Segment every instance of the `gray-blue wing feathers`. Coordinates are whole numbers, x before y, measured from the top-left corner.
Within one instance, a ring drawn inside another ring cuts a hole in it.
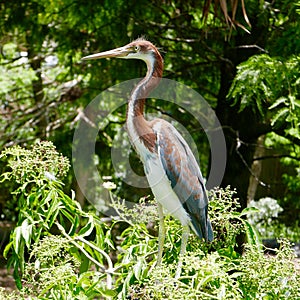
[[[199,237],[209,241],[213,241],[213,230],[207,213],[208,207],[208,200],[203,178],[198,164],[190,148],[183,138],[173,126],[164,120],[158,120],[161,122],[160,131],[155,133],[160,136],[158,138],[158,149],[161,161],[173,189],[185,209],[189,215],[191,219],[192,228]]]

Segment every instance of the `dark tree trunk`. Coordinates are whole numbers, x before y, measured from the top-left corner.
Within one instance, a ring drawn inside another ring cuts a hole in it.
[[[240,199],[241,210],[247,207],[247,194],[251,172],[251,167],[255,150],[255,145],[259,137],[262,133],[262,126],[259,115],[251,109],[247,108],[241,112],[239,110],[239,105],[232,106],[233,100],[226,98],[233,80],[236,74],[236,69],[237,65],[246,60],[251,56],[255,54],[260,54],[259,49],[264,47],[266,38],[265,33],[263,28],[253,28],[251,35],[236,36],[232,42],[236,46],[232,47],[225,43],[224,58],[220,66],[221,76],[221,83],[218,98],[218,103],[216,109],[216,113],[222,125],[225,136],[227,148],[227,164],[223,180],[221,186],[225,187],[229,185],[237,191],[236,197]],[[243,235],[238,241],[238,250],[241,251],[245,238]],[[245,45],[256,45],[260,47],[240,47]],[[257,24],[257,20],[253,20],[251,24]]]
[[[226,59],[221,66],[221,83],[216,111],[216,113],[222,125],[226,140],[227,148],[227,163],[224,177],[222,182],[222,186],[230,185],[232,187],[237,189],[238,196],[240,199],[242,209],[246,207],[247,191],[250,173],[247,166],[251,166],[254,149],[254,147],[248,144],[255,144],[256,138],[257,137],[251,136],[250,131],[255,131],[256,123],[256,116],[252,111],[247,109],[239,113],[239,106],[232,106],[232,101],[226,98],[230,87],[236,73],[236,69],[237,61],[236,56],[239,54],[233,49],[228,49]]]

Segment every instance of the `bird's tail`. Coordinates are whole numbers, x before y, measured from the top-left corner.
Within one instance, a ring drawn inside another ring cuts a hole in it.
[[[210,221],[208,217],[207,222],[207,241],[212,242],[214,238],[214,236],[212,226]]]
[[[191,218],[191,226],[193,230],[200,239],[204,238],[206,242],[212,242],[214,238],[212,226],[210,221],[208,217],[207,216],[207,210],[203,209],[200,216],[197,217],[192,215]]]

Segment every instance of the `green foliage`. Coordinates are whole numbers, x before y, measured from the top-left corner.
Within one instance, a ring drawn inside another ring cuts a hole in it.
[[[288,244],[284,241],[276,257],[264,256],[254,229],[243,217],[252,210],[238,211],[238,200],[234,198],[235,191],[229,189],[216,189],[211,192],[210,215],[215,232],[215,241],[207,245],[192,235],[186,252],[183,258],[183,269],[179,279],[175,279],[175,267],[180,249],[181,229],[179,222],[169,217],[165,218],[167,231],[162,266],[156,266],[157,238],[153,227],[158,223],[158,216],[155,202],[142,199],[141,204],[129,210],[123,202],[112,199],[119,216],[111,220],[110,225],[104,224],[93,212],[85,213],[75,200],[62,192],[62,185],[57,179],[45,177],[45,170],[53,170],[58,161],[65,162],[63,170],[66,171],[68,164],[56,151],[51,143],[41,143],[29,150],[16,147],[4,151],[5,155],[10,157],[9,165],[18,167],[6,173],[5,178],[18,181],[20,187],[16,190],[22,200],[17,225],[11,235],[11,239],[5,251],[15,272],[16,281],[20,289],[19,293],[8,293],[4,290],[0,290],[0,299],[101,299],[105,298],[122,299],[223,299],[227,298],[238,299],[281,296],[294,299],[300,296],[298,287],[299,275],[291,262],[292,254]],[[242,257],[234,251],[237,235],[245,231],[248,237],[247,250]],[[123,225],[127,227],[118,238],[114,237],[118,227]],[[31,159],[33,153],[43,153],[33,163]],[[110,192],[114,185],[105,183]],[[23,258],[25,252],[29,252],[28,259]],[[57,168],[55,175],[60,174]]]
[[[281,162],[293,170],[284,175],[284,196],[278,203],[293,214],[287,215],[285,222],[292,220],[299,209],[299,110],[299,4],[290,0],[267,2],[247,1],[246,8],[252,27],[251,36],[240,30],[229,32],[222,20],[222,14],[214,16],[208,11],[206,26],[202,19],[203,3],[170,1],[104,1],[100,2],[84,1],[9,0],[1,2],[0,19],[1,45],[0,68],[0,147],[18,144],[29,145],[41,139],[51,139],[65,154],[70,153],[73,127],[82,115],[83,108],[100,92],[118,82],[144,75],[145,67],[137,62],[110,60],[86,64],[79,61],[82,56],[126,44],[130,40],[147,33],[147,38],[160,47],[165,59],[165,76],[197,89],[215,107],[220,105],[225,116],[233,102],[223,103],[226,87],[232,81],[236,65],[261,49],[270,55],[255,56],[240,66],[231,91],[234,102],[242,110],[250,109],[263,127],[255,126],[253,136],[272,131],[267,136],[268,146],[288,154]],[[288,297],[280,292],[285,288],[275,280],[270,281],[259,265],[275,272],[277,260],[284,256],[276,256],[272,264],[259,251],[259,238],[245,217],[250,211],[237,212],[238,202],[230,190],[215,190],[211,196],[210,213],[217,239],[210,245],[204,245],[191,235],[182,278],[174,283],[173,268],[178,259],[180,243],[180,225],[171,218],[166,218],[167,232],[163,266],[160,270],[154,267],[157,242],[153,229],[157,219],[155,204],[148,206],[148,199],[137,210],[136,218],[129,217],[130,211],[122,216],[122,204],[119,208],[121,217],[105,225],[93,212],[85,213],[75,200],[74,194],[67,195],[62,191],[70,189],[61,182],[67,171],[68,160],[60,155],[46,156],[54,151],[52,146],[41,143],[28,150],[17,148],[5,150],[0,158],[8,158],[11,169],[7,173],[7,167],[0,166],[3,171],[0,202],[17,214],[16,227],[5,253],[15,271],[15,277],[20,287],[22,278],[25,287],[32,286],[27,295],[5,295],[4,299],[36,298],[55,299],[67,298],[76,299],[114,297],[151,298],[151,294],[159,298],[184,296],[205,299],[221,298],[225,293],[235,299],[276,297],[274,286],[279,286],[278,297]],[[102,173],[110,176],[117,182],[110,159],[112,141],[124,122],[125,108],[113,113],[97,140],[98,166]],[[199,147],[202,165],[209,161],[209,145],[202,130],[194,119],[175,105],[150,101],[150,112],[170,115],[191,132]],[[245,232],[252,247],[247,255],[240,257],[235,251],[236,235]],[[126,199],[138,199],[148,193],[143,190],[131,190],[118,181],[118,195]],[[284,264],[281,269],[290,276],[291,295],[297,298],[294,276],[298,276],[291,265]],[[50,244],[63,251],[59,262],[51,256],[48,249]],[[221,124],[241,133],[245,129],[237,124]],[[236,21],[244,22],[243,13],[239,6],[234,17]],[[243,269],[244,258],[248,260],[249,269],[253,259],[253,272]],[[231,110],[230,119],[239,120],[238,110]],[[60,273],[63,279],[61,284],[53,283],[50,278],[58,278]],[[140,218],[146,208],[148,218]],[[44,154],[39,153],[38,147],[46,149]],[[13,197],[7,196],[9,190],[14,190]],[[69,173],[67,182],[74,180]],[[33,265],[34,260],[40,261],[40,265]],[[247,191],[247,182],[241,187]],[[240,174],[227,174],[235,178]],[[231,166],[236,161],[227,161]]]
[[[34,145],[33,149],[26,149],[19,146],[8,148],[0,153],[0,158],[8,160],[9,172],[4,173],[2,174],[3,180],[12,179],[22,186],[21,188],[14,193],[18,193],[28,189],[30,191],[35,189],[45,184],[45,182],[57,181],[56,177],[59,178],[66,176],[70,166],[68,159],[57,152],[55,146],[50,142],[41,142]],[[36,186],[32,187],[29,185],[34,182]]]
[[[239,212],[240,206],[239,199],[235,197],[236,191],[228,187],[224,189],[218,188],[209,192],[210,200],[210,212],[212,224],[215,232],[217,232],[217,238],[213,241],[211,245],[214,249],[218,249],[223,253],[227,252],[231,255],[237,255],[232,248],[236,245],[236,238],[240,233],[245,233],[249,244],[255,247],[260,247],[260,238],[255,228],[251,226],[245,217],[250,214],[256,211],[248,207],[241,212]]]
[[[265,104],[269,106],[275,103],[260,97],[272,93],[274,89],[280,90],[283,81],[286,90],[285,79],[270,86],[259,77],[270,70],[270,76],[281,80],[281,72],[273,72],[273,68],[285,64],[289,70],[294,71],[288,65],[291,55],[299,54],[299,9],[297,1],[284,0],[272,2],[248,1],[246,11],[253,28],[250,36],[238,27],[246,25],[245,12],[236,0],[227,6],[233,11],[226,12],[226,0],[214,6],[214,10],[221,12],[213,14],[208,1],[196,3],[190,0],[183,3],[174,0],[165,2],[151,1],[128,2],[123,0],[94,2],[90,1],[26,0],[11,1],[7,0],[1,4],[0,17],[1,46],[0,67],[0,147],[21,144],[29,145],[40,139],[49,139],[55,142],[59,150],[70,157],[73,128],[82,115],[83,108],[100,92],[116,83],[145,75],[145,66],[140,62],[113,60],[93,61],[93,63],[84,63],[79,60],[85,55],[123,45],[141,35],[145,35],[160,48],[165,60],[165,76],[179,81],[197,90],[216,108],[221,103],[234,74],[236,65],[261,49],[276,58],[276,62],[270,66],[262,61],[257,63],[258,70],[254,68],[244,84],[249,87],[242,96],[242,106],[253,106],[254,112],[266,113],[263,121],[270,122],[269,114],[265,112]],[[112,113],[107,125],[99,135],[96,149],[101,172],[119,182],[119,197],[127,198],[134,195],[136,200],[143,196],[145,192],[126,186],[114,173],[110,158],[111,144],[124,121],[125,110]],[[190,131],[199,148],[203,174],[208,174],[209,156],[209,144],[197,121],[173,103],[154,104],[149,101],[152,111],[171,116]],[[291,97],[286,93],[275,98],[274,102],[281,97],[285,99],[280,105],[269,111],[275,126],[281,127],[288,109],[290,121],[285,133],[297,137],[296,122],[297,110],[290,109],[299,99],[292,90]],[[230,24],[229,15],[236,26],[236,30],[230,30],[224,23],[225,18]],[[256,72],[260,73],[257,84],[249,86]],[[251,97],[243,96],[256,92],[259,97],[254,102]],[[70,172],[68,182],[75,182]],[[224,114],[231,103],[225,103]],[[7,186],[2,186],[1,194],[5,193]],[[197,108],[198,103],[186,103]],[[1,206],[6,199],[0,199]],[[239,119],[235,114],[231,119]],[[266,66],[266,72],[260,69]],[[294,80],[290,78],[292,88]],[[243,128],[237,128],[241,133]],[[136,160],[132,165],[137,166]]]
[[[232,299],[240,299],[241,295],[239,290],[235,282],[235,278],[229,274],[230,269],[235,266],[228,262],[216,252],[206,256],[200,249],[187,253],[184,258],[184,269],[182,273],[181,280],[175,280],[172,271],[177,266],[173,265],[169,265],[154,269],[147,280],[140,284],[134,285],[128,288],[129,299],[215,299],[224,299],[228,297]]]
[[[295,266],[293,261],[295,257],[295,255],[288,241],[282,239],[280,248],[277,252],[276,256],[265,256],[262,252],[251,249],[246,250],[245,255],[241,258],[240,265],[240,270],[242,273],[238,279],[240,288],[243,292],[244,298],[255,299],[297,299],[300,295],[299,287],[296,282],[298,281],[300,276],[298,271],[295,270]]]
[[[265,146],[273,150],[272,154],[275,153],[274,158],[277,154],[281,157],[280,161],[284,174],[281,181],[284,185],[284,190],[278,196],[272,196],[279,199],[279,204],[283,207],[286,214],[285,218],[281,217],[280,221],[284,221],[288,226],[295,227],[292,223],[296,221],[295,215],[299,215],[295,211],[299,212],[300,208],[298,198],[300,187],[298,178],[299,170],[300,136],[300,80],[299,82],[300,71],[299,56],[293,55],[286,58],[280,57],[273,57],[265,54],[253,56],[237,67],[237,73],[230,90],[228,97],[232,97],[234,101],[232,105],[239,107],[240,112],[247,109],[253,110],[260,121],[258,126],[262,126],[258,135],[267,133],[266,135]]]
[[[21,98],[28,99],[26,98],[32,95],[28,87],[31,86],[32,81],[37,79],[36,75],[33,69],[24,67],[24,65],[17,60],[12,63],[9,67],[5,65],[0,65],[1,74],[0,78],[0,82],[1,86],[0,89],[0,93],[1,97],[7,96],[6,101],[11,100],[18,95]],[[18,54],[17,49],[17,45],[12,43],[8,43],[3,46],[3,52],[5,53],[7,58],[14,59]],[[10,94],[11,98],[10,100],[7,94],[11,91],[12,93]],[[15,89],[17,85],[18,89]],[[26,103],[25,101],[22,103]]]
[[[154,270],[147,281],[129,288],[130,299],[229,299],[295,299],[299,297],[300,293],[297,283],[299,279],[299,273],[295,272],[294,266],[291,260],[294,257],[287,242],[283,241],[276,257],[264,256],[261,251],[253,248],[248,248],[243,256],[238,259],[229,259],[215,252],[205,256],[200,250],[193,252],[189,252],[185,257],[185,266],[181,281],[176,281],[172,276],[170,266]]]
[[[27,150],[17,146],[3,151],[1,155],[9,158],[8,165],[12,169],[2,175],[2,180],[8,179],[16,181],[20,186],[15,192],[19,196],[17,204],[19,211],[18,218],[15,228],[10,237],[10,241],[5,248],[4,252],[4,256],[9,258],[8,265],[14,268],[14,276],[18,287],[21,288],[21,279],[25,269],[25,254],[31,250],[32,245],[39,245],[40,240],[51,233],[57,232],[64,236],[73,247],[72,255],[81,261],[80,269],[87,270],[91,261],[95,264],[97,268],[103,268],[103,257],[110,262],[110,259],[103,249],[111,244],[108,238],[105,237],[104,232],[105,227],[100,220],[94,220],[94,215],[83,212],[78,202],[74,201],[74,193],[71,198],[62,191],[62,184],[57,178],[66,174],[68,170],[69,164],[67,159],[56,152],[55,148],[51,142],[43,142],[36,145],[31,149]],[[86,238],[93,232],[97,237],[93,243],[89,242]]]
[[[45,42],[43,49],[38,49],[44,53],[39,56],[33,57],[35,52],[29,48],[21,49],[17,39],[14,42],[4,43],[0,64],[1,73],[0,77],[1,89],[0,87],[1,107],[0,131],[1,135],[0,146],[5,146],[38,140],[43,135],[53,136],[52,130],[59,128],[64,132],[65,123],[74,118],[77,113],[70,109],[68,102],[72,97],[80,95],[80,91],[74,87],[75,83],[80,81],[83,77],[69,76],[70,69],[66,66],[59,65],[57,56],[52,55],[53,49]],[[70,130],[69,126],[66,127]]]
[[[283,123],[287,122],[294,129],[298,128],[300,122],[298,118],[300,110],[299,95],[299,76],[300,72],[299,57],[293,56],[286,60],[279,58],[273,58],[265,54],[253,56],[237,67],[237,74],[231,87],[228,97],[233,97],[235,100],[234,105],[239,105],[241,111],[248,107],[250,107],[256,111],[262,116],[267,115],[269,109],[271,113],[271,125],[280,127]]]
[[[297,223],[298,218],[296,217],[300,211],[299,195],[300,189],[299,177],[300,171],[299,164],[300,150],[300,146],[294,143],[295,141],[281,135],[274,133],[269,133],[266,137],[265,143],[267,148],[271,148],[280,153],[285,153],[280,160],[280,163],[285,167],[285,171],[282,176],[282,181],[285,186],[285,190],[283,196],[278,198],[278,202],[280,206],[284,209],[284,213],[279,216],[279,222],[287,225],[290,229],[285,230],[284,225],[280,232],[286,234],[288,233],[287,237],[293,235],[291,231],[298,231]],[[297,235],[293,237],[296,238]]]
[[[77,279],[77,275],[75,271],[80,267],[80,261],[69,253],[71,246],[68,239],[58,236],[48,236],[36,243],[30,254],[29,261],[26,265],[25,273],[23,277],[24,293],[33,293],[39,295],[39,298],[43,298],[52,290],[52,294],[60,290],[61,294],[60,299],[68,299],[71,295],[69,289],[73,290],[73,285]]]

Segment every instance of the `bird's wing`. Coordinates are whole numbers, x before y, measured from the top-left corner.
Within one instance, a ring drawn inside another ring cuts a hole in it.
[[[190,148],[178,131],[169,123],[163,120],[156,120],[153,128],[157,137],[157,141],[158,153],[164,169],[174,191],[178,197],[181,203],[191,218],[192,227],[197,235],[207,241],[213,241],[213,236],[212,227],[207,215],[208,205],[208,200],[203,178],[198,164]]]

